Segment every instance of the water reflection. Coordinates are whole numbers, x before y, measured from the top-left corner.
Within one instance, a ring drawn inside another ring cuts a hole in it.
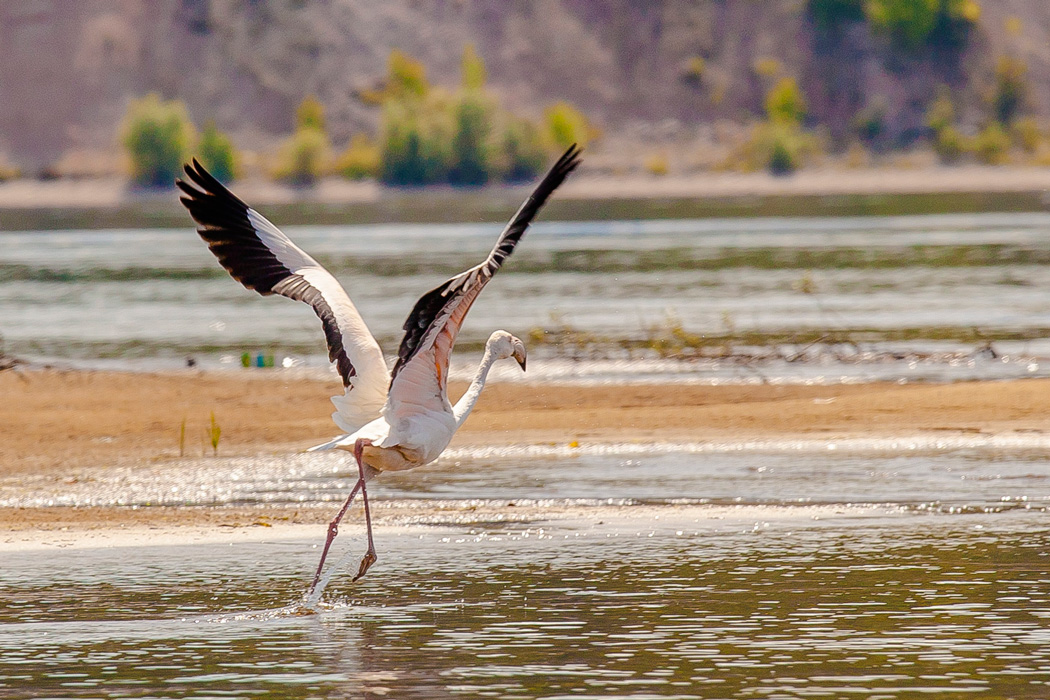
[[[385,534],[381,565],[355,586],[345,577],[334,582],[329,603],[314,617],[273,614],[237,616],[236,611],[276,609],[301,595],[315,552],[306,544],[277,542],[248,546],[33,553],[0,573],[0,693],[5,697],[199,697],[277,695],[284,697],[609,697],[662,698],[843,696],[899,698],[976,693],[986,696],[1045,697],[1050,676],[1050,577],[1050,534],[1041,515],[1012,513],[992,516],[915,517],[903,522],[775,523],[761,529],[702,526],[691,532],[658,529],[653,536],[628,529],[551,527],[540,538],[509,527],[501,540],[421,532]]]

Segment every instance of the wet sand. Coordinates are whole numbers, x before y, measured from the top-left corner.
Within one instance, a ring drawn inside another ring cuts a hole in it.
[[[572,443],[731,442],[762,440],[1036,435],[1050,432],[1050,378],[1001,382],[971,382],[943,385],[872,384],[819,386],[775,385],[735,386],[653,385],[631,386],[591,386],[495,384],[488,387],[475,411],[452,445],[564,445]],[[275,454],[302,450],[336,435],[328,399],[339,383],[279,373],[136,373],[32,370],[0,372],[0,478],[12,481],[27,473],[75,479],[79,470],[179,460],[181,425],[186,423],[182,454],[192,458],[213,452],[206,434],[212,412],[221,431],[220,456]],[[209,508],[0,508],[0,530],[67,531],[105,528],[258,527],[321,523],[331,516],[330,503],[316,506]]]

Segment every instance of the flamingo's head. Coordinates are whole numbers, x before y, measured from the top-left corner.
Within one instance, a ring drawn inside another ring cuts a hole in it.
[[[524,344],[520,339],[506,331],[501,330],[497,330],[490,337],[487,343],[487,347],[494,355],[496,360],[501,360],[511,358],[515,359],[524,371],[526,367],[527,352]]]

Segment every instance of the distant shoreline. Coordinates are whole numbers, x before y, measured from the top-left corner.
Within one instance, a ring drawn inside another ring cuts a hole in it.
[[[1050,207],[1050,168],[973,166],[914,169],[805,170],[788,177],[775,177],[766,173],[714,173],[691,176],[601,176],[584,174],[567,182],[543,213],[546,220],[609,220],[783,216],[845,216],[1044,211]],[[495,186],[475,190],[435,187],[420,189],[387,188],[372,182],[353,182],[331,178],[306,191],[258,179],[236,182],[232,188],[245,200],[282,225],[497,222],[507,219],[531,189],[531,185]],[[100,179],[16,180],[0,184],[0,231],[158,227],[187,227],[191,224],[178,203],[177,191],[135,191],[121,178]]]

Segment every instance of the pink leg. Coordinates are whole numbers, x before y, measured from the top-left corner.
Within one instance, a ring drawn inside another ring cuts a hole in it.
[[[333,541],[338,533],[338,527],[353,500],[360,490],[364,499],[369,548],[358,574],[353,580],[356,581],[376,559],[373,545],[369,510],[365,488],[365,476],[362,459],[363,446],[372,444],[369,440],[361,438],[355,444],[354,454],[359,468],[359,479],[335,518],[329,523],[327,537],[313,581],[308,591],[308,595],[312,594],[319,582],[322,574],[323,566]],[[371,558],[366,567],[365,561]]]
[[[363,448],[366,444],[371,445],[370,441],[359,439],[355,444],[354,454],[358,464],[360,477],[359,481],[365,513],[368,544],[368,549],[359,566],[359,570],[351,581],[355,582],[365,574],[372,564],[376,562],[377,558],[374,546],[369,503],[366,488],[366,476],[362,458]]]

